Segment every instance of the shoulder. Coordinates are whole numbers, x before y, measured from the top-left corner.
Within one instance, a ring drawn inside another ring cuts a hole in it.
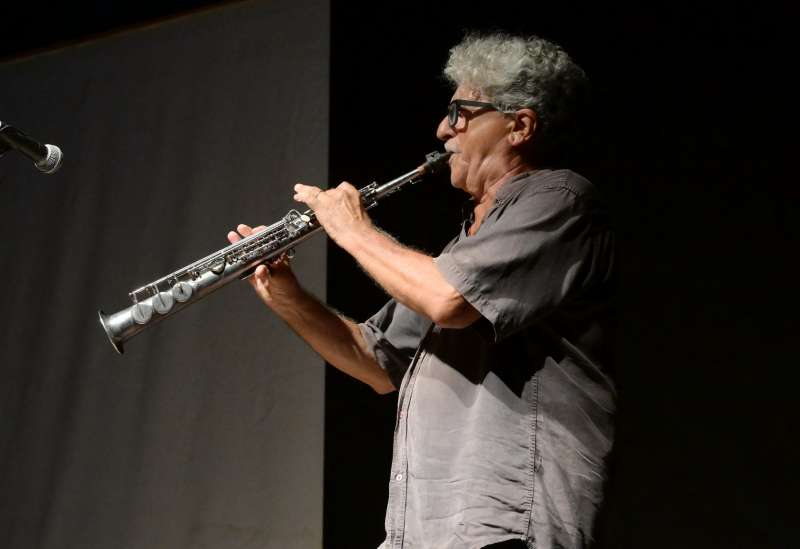
[[[571,170],[564,169],[556,170],[540,170],[529,174],[515,182],[518,188],[516,189],[522,196],[549,192],[560,191],[570,194],[577,198],[584,197],[593,197],[597,195],[597,189],[587,178]]]
[[[602,202],[596,187],[585,177],[571,170],[565,169],[557,170],[541,170],[524,174],[508,182],[503,192],[499,193],[496,202],[497,207],[502,210],[521,208],[526,209],[543,209],[547,210],[580,208],[588,206],[594,209]]]

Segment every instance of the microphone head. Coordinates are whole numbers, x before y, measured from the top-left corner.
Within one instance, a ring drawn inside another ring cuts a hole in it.
[[[35,166],[41,171],[46,174],[51,174],[57,171],[61,167],[63,160],[63,154],[59,147],[49,144],[45,144],[44,146],[47,152],[46,156],[41,160],[35,163]]]

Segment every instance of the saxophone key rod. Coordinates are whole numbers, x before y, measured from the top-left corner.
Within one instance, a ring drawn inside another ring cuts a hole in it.
[[[98,310],[99,321],[114,349],[121,355],[124,351],[123,344],[146,329],[164,320],[233,281],[249,276],[258,265],[279,257],[321,230],[313,211],[309,210],[302,213],[292,209],[280,220],[261,231],[248,236],[182,268],[132,291],[128,294],[134,304],[110,315]],[[372,208],[381,199],[399,190],[410,183],[415,183],[425,176],[440,171],[452,153],[435,151],[426,155],[425,163],[403,175],[383,184],[373,183],[359,190],[365,208]]]

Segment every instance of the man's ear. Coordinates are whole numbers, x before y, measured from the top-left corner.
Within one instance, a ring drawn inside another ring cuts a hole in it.
[[[531,109],[527,108],[517,110],[514,114],[514,124],[509,135],[509,141],[514,146],[520,146],[532,142],[537,126],[538,119],[535,112]]]

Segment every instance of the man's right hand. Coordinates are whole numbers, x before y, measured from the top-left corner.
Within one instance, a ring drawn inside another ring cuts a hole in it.
[[[379,366],[357,324],[353,321],[329,309],[312,295],[301,288],[290,267],[288,257],[284,255],[274,262],[258,266],[249,281],[261,299],[325,360],[341,371],[369,385],[381,395],[395,389],[386,371]],[[242,238],[265,229],[263,225],[254,229],[246,225],[238,225],[237,232],[232,231],[227,234],[230,243],[238,242]]]
[[[271,308],[279,308],[291,305],[302,291],[296,278],[290,267],[288,255],[284,254],[276,260],[267,264],[260,264],[248,280],[264,303]],[[264,230],[266,226],[259,226],[254,229],[247,225],[239,224],[236,231],[230,231],[227,236],[229,242],[234,243],[250,235]]]

